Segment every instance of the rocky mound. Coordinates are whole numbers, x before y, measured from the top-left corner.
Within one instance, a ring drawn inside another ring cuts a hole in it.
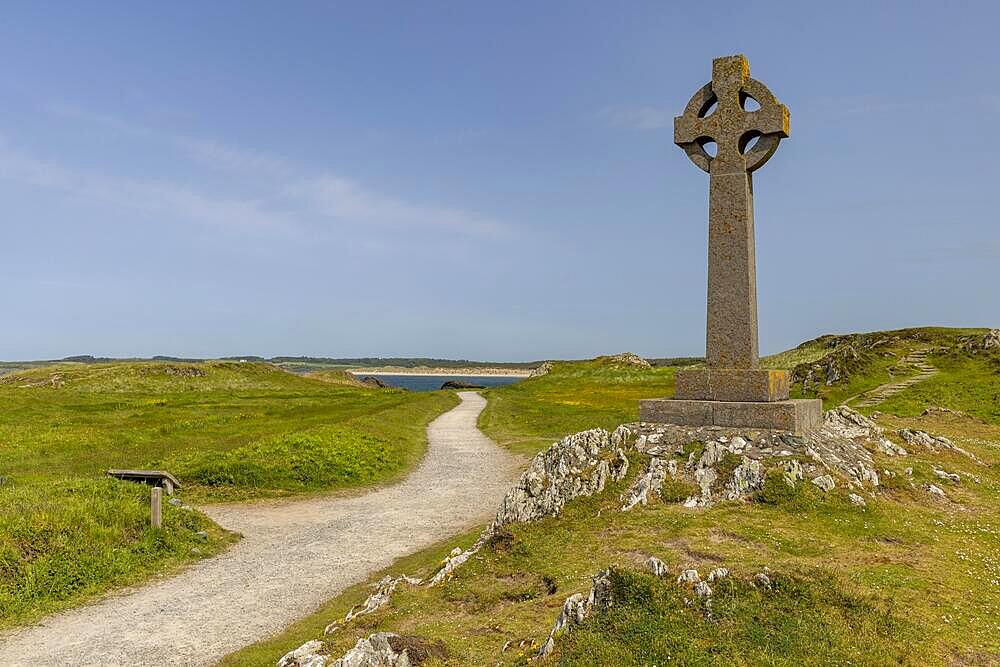
[[[536,368],[531,371],[528,378],[538,377],[546,375],[551,371],[553,367],[553,363],[550,361],[546,361]]]
[[[369,387],[378,388],[390,388],[390,385],[378,378],[373,376],[365,376],[360,379],[359,382],[364,385]]]
[[[473,389],[477,390],[487,388],[483,385],[479,385],[458,380],[449,380],[442,384],[441,389],[444,390],[462,390]]]
[[[1000,329],[992,329],[983,336],[971,336],[963,338],[960,344],[960,348],[973,352],[983,350],[1000,349]]]
[[[506,526],[559,515],[572,499],[603,493],[609,483],[623,481],[634,464],[640,468],[620,496],[620,511],[635,511],[655,498],[699,509],[723,501],[741,502],[755,498],[768,484],[793,487],[807,482],[827,493],[844,486],[852,503],[861,506],[876,496],[881,482],[874,455],[907,457],[908,450],[892,442],[875,422],[843,405],[826,413],[821,427],[801,436],[776,431],[714,427],[688,427],[664,424],[636,423],[621,425],[612,433],[598,428],[568,436],[535,456],[516,484],[504,495],[493,521],[469,550],[454,549],[440,568],[426,583],[404,577],[383,579],[360,609],[352,609],[343,622],[328,625],[327,634],[337,631],[345,622],[386,605],[398,584],[436,586],[486,546],[504,538]],[[591,594],[570,596],[539,655],[551,652],[556,636],[582,621],[590,613],[611,604],[601,588],[607,573],[597,574]],[[901,431],[899,435],[910,446],[933,451],[944,448],[973,457],[947,440],[918,431]],[[323,657],[320,642],[312,642],[283,657],[280,667],[301,667],[327,664],[308,660]],[[695,571],[682,573],[678,583],[690,585],[697,598],[709,599],[712,582],[729,574],[723,567],[702,582]],[[932,484],[923,490],[943,501],[947,498],[942,488]],[[646,566],[661,577],[665,566],[653,559]],[[957,474],[935,469],[941,479],[956,483]],[[754,585],[769,586],[766,572],[756,576]],[[402,664],[391,662],[353,662],[331,664],[356,665]],[[301,652],[312,644],[315,650]],[[287,661],[295,653],[297,662]]]
[[[613,367],[622,368],[631,368],[651,369],[652,365],[646,360],[638,355],[628,352],[624,352],[616,355],[598,357],[596,361],[600,362]]]

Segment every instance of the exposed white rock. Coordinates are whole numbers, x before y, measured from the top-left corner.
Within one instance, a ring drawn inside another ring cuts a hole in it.
[[[972,351],[984,350],[1000,348],[1000,329],[992,329],[981,338],[977,337],[966,337],[960,345],[964,349]]]
[[[708,599],[712,594],[712,590],[708,584],[704,581],[700,581],[695,584],[694,588],[694,592],[698,598],[703,599]]]
[[[712,570],[708,576],[707,580],[710,582],[715,582],[725,578],[729,576],[729,570],[723,567],[719,567]]]
[[[899,434],[907,444],[922,446],[933,452],[937,452],[940,449],[950,450],[961,454],[982,465],[982,461],[974,454],[956,445],[950,440],[941,436],[934,436],[924,431],[907,429],[900,429]]]
[[[758,460],[743,457],[742,461],[733,471],[732,477],[726,485],[728,499],[734,500],[742,498],[762,488],[764,484],[766,471],[762,463]]]
[[[406,583],[412,585],[420,585],[422,579],[405,576],[396,577],[386,576],[377,583],[376,589],[365,601],[360,607],[356,606],[349,611],[342,622],[336,622],[329,625],[324,629],[324,634],[331,634],[348,622],[355,618],[369,614],[386,605],[400,583]]]
[[[531,371],[528,378],[538,377],[546,375],[552,370],[553,366],[552,362],[546,361],[536,368]]]
[[[460,566],[481,549],[489,535],[488,531],[484,531],[477,542],[469,549],[463,551],[459,548],[455,548],[446,558],[442,566],[429,581],[429,586],[435,586],[448,577],[454,570]]]
[[[653,367],[648,361],[636,354],[629,352],[624,352],[618,354],[605,357],[598,357],[598,359],[605,361],[617,366],[630,366],[638,368],[649,369]]]
[[[568,436],[534,457],[519,481],[505,496],[501,503],[493,525],[494,529],[512,523],[530,522],[544,517],[558,515],[567,501],[580,496],[590,496],[603,490],[611,472],[610,459],[618,459],[617,474],[621,474],[621,459],[611,449],[611,435],[603,429],[593,429]]]
[[[947,497],[944,491],[939,487],[933,484],[927,484],[926,489],[933,495],[943,498]]]
[[[712,467],[719,463],[729,450],[725,443],[710,441],[705,446],[700,458],[697,462],[696,466],[698,469]]]
[[[852,492],[849,496],[850,501],[855,505],[861,507],[866,507],[866,502],[863,497]]]
[[[982,344],[983,349],[991,349],[1000,348],[1000,329],[993,329],[985,335]]]
[[[875,487],[879,486],[880,482],[878,474],[874,469],[863,464],[859,464],[858,469],[858,477],[859,481],[868,483]]]
[[[329,658],[330,657],[319,653],[324,647],[323,641],[313,640],[306,643],[294,650],[284,655],[277,663],[277,667],[325,667]]]
[[[887,439],[884,435],[884,430],[873,421],[860,413],[842,404],[830,410],[824,416],[824,426],[835,433],[850,439],[863,439],[871,441],[879,451],[891,456],[907,456],[906,450]]]
[[[399,636],[393,633],[382,632],[371,635],[367,638],[359,639],[356,645],[335,662],[331,663],[330,667],[411,667],[411,662],[405,649],[399,652],[393,649],[391,641]]]
[[[651,496],[659,493],[668,473],[667,462],[660,458],[652,457],[646,472],[636,478],[631,487],[619,498],[622,502],[622,511],[627,511],[639,505],[646,506]],[[676,471],[676,462],[671,461],[674,465]]]
[[[651,556],[644,563],[646,569],[655,576],[661,577],[667,572],[667,568],[664,562],[658,558]]]
[[[761,588],[769,591],[772,587],[772,582],[768,574],[762,572],[755,575],[752,582],[755,587]]]
[[[935,467],[933,470],[934,474],[940,478],[951,481],[957,484],[961,482],[961,479],[959,475],[955,473],[948,473],[947,471]]]
[[[608,569],[599,572],[593,577],[591,590],[586,597],[580,593],[574,594],[567,598],[547,638],[538,651],[535,658],[541,658],[550,655],[554,649],[557,636],[564,632],[571,632],[574,627],[580,624],[590,615],[596,611],[609,608],[612,604],[610,593],[610,582]]]
[[[827,474],[827,475],[818,476],[810,481],[824,491],[828,492],[834,489],[836,485],[835,482],[831,476]]]
[[[677,579],[677,584],[694,584],[701,581],[698,571],[695,569],[688,569],[681,572]]]
[[[793,487],[798,481],[803,480],[804,474],[800,462],[795,458],[784,463],[784,468],[783,477],[786,483]]]

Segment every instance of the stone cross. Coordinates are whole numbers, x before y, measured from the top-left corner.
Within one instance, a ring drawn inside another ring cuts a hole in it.
[[[752,174],[774,154],[780,140],[789,135],[789,112],[762,83],[750,78],[748,62],[744,56],[738,55],[713,60],[712,80],[692,96],[683,114],[675,119],[674,140],[697,166],[710,173],[707,350],[708,366],[715,368],[755,369],[758,365],[758,336]],[[713,157],[705,149],[710,142],[716,144],[717,152]],[[759,110],[745,110],[750,99],[759,104]]]
[[[675,119],[674,140],[697,166],[710,174],[707,336],[707,367],[677,371],[673,398],[640,400],[640,420],[684,425],[765,428],[802,433],[821,420],[822,406],[818,399],[789,400],[789,371],[759,369],[752,173],[766,162],[789,133],[789,110],[760,82],[750,78],[748,62],[742,54],[713,60],[712,80],[695,93],[680,116]],[[713,144],[718,148],[713,154],[706,149]]]

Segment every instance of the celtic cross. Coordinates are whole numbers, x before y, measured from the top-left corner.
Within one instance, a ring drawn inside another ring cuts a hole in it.
[[[707,325],[707,360],[710,368],[731,369],[753,369],[758,367],[758,338],[752,173],[773,155],[781,138],[789,136],[789,112],[764,85],[749,76],[749,65],[743,54],[713,60],[712,81],[696,92],[674,124],[674,140],[697,166],[710,174],[708,312]],[[718,148],[714,156],[705,149],[712,144]],[[755,110],[747,110],[751,100],[760,106]]]
[[[818,399],[789,399],[789,370],[759,368],[752,173],[766,162],[789,132],[789,112],[763,84],[749,77],[749,66],[742,54],[713,60],[712,80],[691,97],[683,114],[675,119],[675,141],[697,166],[710,174],[707,366],[679,369],[675,374],[674,396],[640,400],[639,421],[679,425],[764,429],[803,434],[822,423],[822,401]],[[709,152],[710,143],[718,150]]]

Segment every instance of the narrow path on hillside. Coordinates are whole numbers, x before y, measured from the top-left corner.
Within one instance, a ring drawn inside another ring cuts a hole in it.
[[[845,403],[857,402],[854,407],[870,407],[878,404],[914,385],[936,375],[939,371],[926,360],[927,355],[932,352],[932,348],[922,348],[908,354],[902,361],[915,366],[918,370],[917,374],[904,379],[888,383],[848,399]]]
[[[487,402],[477,393],[461,392],[462,403],[436,419],[428,428],[429,450],[419,467],[401,483],[355,497],[212,507],[205,511],[223,527],[241,532],[245,538],[226,553],[191,566],[178,575],[84,607],[51,616],[39,624],[0,636],[0,665],[206,665],[239,648],[273,634],[314,610],[318,605],[397,558],[491,519],[499,500],[517,475],[517,461],[479,431],[475,421]]]

